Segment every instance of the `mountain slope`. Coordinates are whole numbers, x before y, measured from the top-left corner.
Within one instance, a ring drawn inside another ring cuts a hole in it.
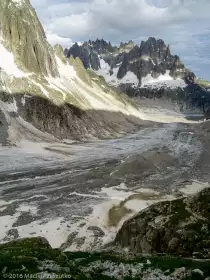
[[[38,134],[38,139],[42,138],[55,140],[54,137],[61,139],[78,139],[82,137],[109,137],[121,133],[134,130],[141,122],[139,118],[143,116],[133,106],[126,96],[122,94],[116,93],[107,85],[105,81],[90,71],[86,71],[82,63],[79,58],[73,59],[68,59],[63,55],[63,51],[61,47],[57,46],[53,49],[47,42],[45,34],[34,10],[28,0],[2,0],[0,4],[0,53],[0,107],[2,117],[2,123],[4,123],[4,138],[10,138],[10,142],[15,142],[22,137],[33,139],[37,139],[37,129],[42,132]],[[12,129],[6,129],[6,126],[12,127]],[[27,124],[25,122],[30,123],[33,127]],[[19,132],[21,126],[22,133]],[[47,133],[52,134],[50,137]]]

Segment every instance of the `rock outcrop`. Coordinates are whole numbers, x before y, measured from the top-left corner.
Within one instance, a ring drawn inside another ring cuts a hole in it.
[[[171,201],[160,202],[149,207],[124,223],[116,236],[115,243],[119,248],[125,248],[131,252],[151,254],[160,253],[179,256],[191,257],[210,258],[210,189],[207,188],[196,195]]]

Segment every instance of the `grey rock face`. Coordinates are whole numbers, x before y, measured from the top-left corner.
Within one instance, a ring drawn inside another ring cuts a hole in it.
[[[142,125],[142,121],[140,119],[133,117],[129,117],[117,112],[110,112],[93,110],[85,111],[75,106],[66,103],[61,106],[57,106],[49,100],[41,97],[31,95],[28,93],[24,94],[13,94],[12,97],[8,92],[0,95],[0,106],[3,99],[5,104],[12,103],[17,105],[17,112],[10,112],[10,118],[16,120],[17,123],[20,116],[26,122],[31,124],[40,131],[56,137],[58,139],[71,139],[78,140],[87,139],[93,136],[100,138],[103,138],[105,134],[107,138],[117,136],[119,131],[132,132]],[[8,124],[4,113],[0,110],[0,143],[7,144],[8,134]],[[28,136],[27,126],[22,132],[23,135]],[[24,97],[24,103],[21,101]],[[23,129],[22,124],[20,129]]]
[[[8,124],[6,120],[6,118],[4,114],[1,110],[0,108],[0,144],[4,145],[7,144],[8,134]]]
[[[117,78],[120,79],[121,79],[127,74],[129,63],[128,57],[125,53],[123,60],[123,61],[121,65],[117,74]]]
[[[73,56],[73,58],[79,57],[83,63],[84,67],[87,69],[91,68],[94,70],[98,70],[100,67],[100,63],[98,55],[94,50],[94,49],[87,44],[82,45],[84,46],[79,46],[76,42],[69,50],[65,52],[66,56],[69,57]]]
[[[90,68],[90,57],[89,59],[90,53],[87,47],[81,48],[76,42],[71,48],[68,53],[67,56],[69,57],[73,56],[73,58],[79,57],[82,61],[84,65],[85,69]]]
[[[170,87],[166,85],[162,85],[159,87],[155,87],[152,85],[139,88],[133,88],[129,85],[120,85],[120,89],[128,94],[128,96],[136,98],[137,102],[143,106],[145,102],[148,105],[157,105],[162,107],[166,109],[170,109],[184,113],[199,113],[204,114],[207,118],[209,117],[210,99],[210,95],[208,91],[204,88],[196,84],[192,83],[188,83],[184,88],[178,87]]]
[[[99,70],[100,68],[100,61],[98,56],[96,52],[91,52],[89,57],[90,59],[90,64],[91,68],[95,70]]]

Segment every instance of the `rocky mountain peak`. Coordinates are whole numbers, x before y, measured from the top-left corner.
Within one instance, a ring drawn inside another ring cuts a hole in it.
[[[134,41],[130,40],[129,42],[125,43],[121,42],[120,46],[119,47],[120,52],[130,52],[136,45],[136,43]]]
[[[185,66],[178,56],[171,53],[170,48],[162,39],[158,39],[154,37],[149,37],[146,41],[142,41],[140,45],[131,40],[125,43],[121,42],[119,46],[112,46],[110,42],[108,44],[104,39],[93,41],[89,40],[81,46],[75,45],[70,48],[66,56],[80,57],[86,69],[87,68],[91,68],[101,75],[111,84],[117,86],[126,84],[126,89],[128,84],[132,87],[140,87],[145,84],[145,80],[148,81],[159,78],[165,80],[182,79],[183,83],[184,83],[186,75],[190,72]]]
[[[30,4],[29,0],[0,0],[0,33],[2,37],[0,39],[0,43],[4,45],[7,49],[13,53],[15,61],[20,68],[27,72],[39,73],[45,75],[58,76],[57,68],[53,53],[53,50],[46,40],[46,36],[42,26],[39,21],[37,15],[35,11]]]
[[[161,39],[155,39],[154,37],[150,37],[147,41],[142,41],[140,47],[140,51],[142,56],[148,56],[152,58],[152,59],[156,59],[158,58],[162,60],[167,59],[165,58],[170,59],[171,57],[169,46],[167,47],[163,40]]]

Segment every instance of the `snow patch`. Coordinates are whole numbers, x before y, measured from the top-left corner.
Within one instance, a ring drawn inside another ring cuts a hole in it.
[[[96,73],[104,77],[106,82],[114,86],[118,86],[120,84],[131,83],[137,85],[138,85],[139,81],[137,77],[133,72],[129,71],[127,73],[122,79],[118,79],[117,76],[121,63],[120,63],[116,66],[119,66],[112,69],[113,73],[111,76],[110,73],[111,68],[108,63],[107,63],[102,59],[100,59],[101,70],[100,68]]]
[[[208,187],[210,187],[208,183],[209,182],[203,183],[205,182],[193,181],[192,184],[186,185],[182,188],[178,190],[185,195],[193,195],[197,193],[198,192],[199,192]]]
[[[110,71],[111,69],[108,63],[107,63],[102,59],[100,59],[100,64],[101,68],[97,71],[95,71],[97,74],[103,76],[106,82],[112,85],[118,85],[119,83],[117,76],[117,74],[119,70],[119,66],[112,69],[113,73],[114,74],[110,75]]]
[[[15,98],[14,100],[13,98],[13,103],[5,103],[7,112],[16,112],[17,113],[18,112],[18,108],[16,102]]]
[[[24,107],[25,105],[25,101],[26,103],[25,99],[25,95],[21,98],[21,102]]]
[[[173,196],[166,196],[161,199],[145,200],[147,199],[133,199],[126,201],[131,195],[138,194],[144,194],[144,193],[152,195],[160,194],[152,190],[142,189],[132,191],[128,191],[124,182],[119,185],[114,187],[106,188],[107,187],[102,188],[100,192],[96,192],[100,198],[106,198],[105,201],[97,205],[93,205],[93,211],[90,216],[79,222],[74,224],[74,230],[73,232],[77,231],[77,238],[86,238],[82,247],[78,248],[76,242],[66,249],[66,251],[83,250],[91,250],[94,243],[94,237],[92,231],[87,229],[89,227],[96,227],[101,229],[105,234],[99,243],[99,247],[113,241],[118,231],[121,227],[124,221],[131,217],[136,213],[146,208],[150,205],[160,200],[173,199]],[[122,218],[116,226],[110,226],[109,221],[109,210],[116,206],[118,206],[125,201],[124,206],[132,212],[122,217]],[[86,224],[81,228],[80,225],[82,221]]]
[[[12,53],[10,52],[0,43],[0,68],[1,68],[8,74],[14,76],[18,78],[20,78],[28,76],[28,75],[21,71],[17,66],[14,60],[14,57]]]
[[[10,216],[11,215],[4,216],[0,216],[0,223],[1,227],[0,234],[0,240],[2,243],[2,240],[6,237],[8,230],[12,229],[12,226],[16,221],[18,219],[19,213],[14,214],[16,215]]]
[[[18,7],[24,4],[25,2],[25,0],[10,0]]]
[[[131,83],[137,85],[138,85],[139,81],[137,77],[133,72],[129,71],[128,71],[126,75],[121,79],[120,78],[119,83],[123,84],[126,83]]]
[[[149,56],[144,55],[140,57],[142,58],[140,59],[147,61],[151,60],[151,57]]]
[[[64,240],[66,240],[68,236],[68,229],[66,224],[64,223],[62,218],[58,218],[45,223],[41,220],[32,222],[29,226],[20,226],[18,227],[18,231],[20,238],[25,238],[32,235],[33,233],[33,236],[40,236],[45,237],[53,248],[57,248],[61,246]]]
[[[17,212],[29,212],[34,215],[36,215],[38,210],[36,206],[25,204],[21,204],[17,210]]]
[[[199,123],[202,121],[192,120],[188,120],[184,114],[178,113],[174,111],[165,109],[157,108],[148,108],[140,107],[139,110],[144,117],[144,120],[147,120],[155,122],[164,123]]]
[[[57,55],[56,57],[56,61],[57,63],[60,76],[65,78],[67,79],[71,79],[76,77],[77,76],[76,71],[75,71],[73,66],[71,66],[67,61],[67,64],[64,64]]]
[[[169,75],[169,71],[170,72],[168,69],[164,75],[160,75],[159,77],[155,79],[156,78],[153,78],[151,74],[149,74],[145,77],[142,78],[142,85],[154,83],[162,81],[169,81],[174,79]]]
[[[163,86],[172,88],[181,87],[185,87],[186,85],[183,79],[180,78],[174,79],[170,75],[170,70],[166,70],[166,72],[164,75],[160,75],[158,78],[153,78],[151,74],[149,74],[141,79],[141,87],[146,87],[148,86],[153,88],[155,87],[159,87]]]

